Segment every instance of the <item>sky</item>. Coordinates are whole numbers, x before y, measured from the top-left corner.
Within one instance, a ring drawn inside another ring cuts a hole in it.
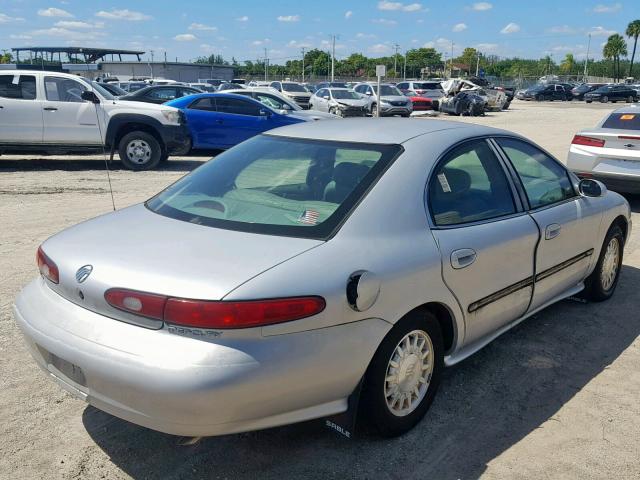
[[[64,0],[0,0],[0,49],[29,46],[86,46],[144,50],[148,59],[152,50],[157,61],[167,54],[168,60],[190,61],[201,55],[220,54],[230,61],[232,57],[241,62],[265,57],[265,47],[271,63],[284,63],[289,59],[300,59],[302,48],[330,49],[332,35],[336,35],[336,57],[344,58],[355,51],[370,56],[392,55],[398,45],[398,52],[420,47],[433,47],[444,54],[458,56],[464,47],[475,47],[483,53],[507,57],[539,58],[549,53],[558,62],[568,53],[573,53],[578,60],[585,57],[591,32],[590,58],[601,58],[602,46],[608,36],[616,32],[622,34],[630,21],[640,17],[639,0],[601,3],[587,0],[516,0],[483,2],[463,1],[409,1],[404,2],[368,0],[349,1],[331,0],[300,1],[264,0],[130,0],[126,1]]]

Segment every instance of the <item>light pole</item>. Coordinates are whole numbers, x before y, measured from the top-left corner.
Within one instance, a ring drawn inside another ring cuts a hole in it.
[[[265,82],[269,81],[268,80],[268,63],[267,52],[267,48],[264,48],[264,53],[265,53],[264,57],[265,69]]]
[[[394,44],[395,53],[394,56],[394,74],[396,78],[398,77],[397,70],[397,57],[399,46],[398,44]]]
[[[587,82],[588,68],[589,55],[591,38],[591,34],[589,34],[588,37],[588,45],[586,57],[585,61],[584,72],[584,81]]]
[[[331,65],[331,82],[333,82],[334,81],[335,65],[334,66],[335,58],[335,44],[336,36],[334,33],[332,36],[332,44]]]
[[[404,58],[403,75],[403,80],[406,81],[406,76],[407,58],[407,51],[405,51]]]
[[[304,83],[305,79],[305,47],[302,47],[302,83]]]

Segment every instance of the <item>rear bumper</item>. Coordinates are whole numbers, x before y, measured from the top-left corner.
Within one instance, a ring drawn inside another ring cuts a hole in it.
[[[573,171],[580,178],[592,178],[600,181],[606,185],[609,190],[621,193],[640,194],[640,178],[631,176],[602,174],[587,172]]]
[[[636,152],[632,151],[627,152],[619,149],[601,149],[604,153],[597,151],[595,147],[571,145],[567,161],[567,167],[579,177],[584,178],[593,178],[602,182],[612,191],[635,194],[640,193],[640,158]]]
[[[38,365],[54,380],[67,390],[98,408],[133,423],[171,434],[189,436],[219,435],[265,428],[317,418],[346,411],[347,399],[364,373],[379,343],[391,326],[382,320],[373,319],[300,333],[262,337],[260,329],[252,329],[203,339],[171,333],[167,328],[151,330],[107,318],[69,302],[49,289],[41,279],[36,279],[21,292],[14,307],[14,316]]]

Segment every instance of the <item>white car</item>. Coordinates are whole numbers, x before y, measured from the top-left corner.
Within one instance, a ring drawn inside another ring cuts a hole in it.
[[[312,110],[307,110],[302,108],[296,103],[288,97],[281,94],[272,87],[249,87],[244,89],[238,89],[225,91],[224,93],[231,93],[240,95],[249,96],[259,101],[269,107],[280,111],[281,113],[294,115],[305,119],[320,120],[328,120],[341,118],[335,114]]]
[[[155,167],[171,153],[183,153],[189,149],[190,137],[181,112],[177,108],[149,103],[118,100],[98,84],[74,75],[57,72],[13,70],[0,71],[0,153],[42,152],[47,153],[76,153],[117,152],[125,167],[134,170],[147,170]]]
[[[634,193],[640,193],[640,106],[636,104],[618,109],[608,114],[596,127],[578,132],[573,138],[566,165],[581,178],[593,178],[601,181],[610,189],[621,192]]]
[[[271,82],[270,86],[296,102],[301,107],[305,109],[309,109],[309,102],[311,94],[302,84],[295,82],[283,81],[285,82],[275,81]]]

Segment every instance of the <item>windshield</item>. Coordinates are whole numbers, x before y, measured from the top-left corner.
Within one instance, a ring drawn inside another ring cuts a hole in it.
[[[399,145],[364,144],[285,138],[259,135],[223,153],[169,187],[145,204],[151,211],[174,219],[207,226],[257,233],[308,238],[328,238],[402,149]]]
[[[96,91],[103,97],[107,100],[115,100],[115,97],[108,91],[103,87],[96,82],[94,81],[90,81],[91,85],[95,91]]]
[[[347,90],[332,90],[331,92],[333,96],[334,99],[358,99],[360,98],[355,92]]]
[[[380,90],[381,88],[381,95],[384,96],[403,96],[403,95],[395,86],[385,85],[381,85]],[[377,85],[372,85],[373,90],[377,93]]]
[[[424,82],[422,83],[414,82],[414,88],[418,89],[431,90],[442,90],[442,87],[440,83],[436,82]]]
[[[297,104],[286,101],[274,95],[255,92],[255,98],[262,103],[267,106],[273,109],[280,110],[303,110]]]
[[[293,92],[307,92],[307,90],[301,85],[293,83],[284,83],[283,82],[282,87],[284,91]]]

